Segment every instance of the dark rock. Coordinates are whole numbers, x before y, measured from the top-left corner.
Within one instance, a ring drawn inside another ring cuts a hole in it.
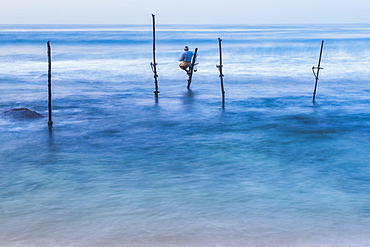
[[[28,119],[43,118],[44,116],[40,114],[35,111],[32,111],[27,108],[16,108],[4,112],[3,115],[4,116],[19,119]]]

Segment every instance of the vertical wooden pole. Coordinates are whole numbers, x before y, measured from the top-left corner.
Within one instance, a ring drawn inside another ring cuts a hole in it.
[[[48,41],[47,44],[48,66],[48,108],[49,118],[48,123],[49,127],[52,127],[53,123],[52,118],[52,99],[51,82],[51,50],[50,41]]]
[[[219,38],[218,37],[219,48],[220,64],[215,66],[219,69],[220,76],[219,74],[221,84],[222,98],[222,107],[224,107],[225,101],[225,94],[223,80],[223,76],[224,76],[222,72],[222,66],[223,68],[222,59],[222,51],[221,44],[222,40]]]
[[[151,64],[152,70],[154,74],[155,91],[154,92],[154,93],[157,97],[159,92],[158,89],[158,83],[157,76],[158,78],[156,66],[157,65],[156,60],[156,56],[155,52],[156,48],[155,44],[156,40],[155,33],[155,16],[156,15],[152,14],[153,32],[153,62]]]
[[[315,83],[313,95],[312,101],[314,102],[315,100],[317,87],[319,76],[319,71],[324,68],[322,68],[320,67],[321,63],[321,60],[323,48],[324,41],[322,39],[321,45],[319,58],[318,62],[318,66],[317,68],[313,67],[312,68],[315,78]],[[317,73],[315,73],[314,69],[317,69]]]
[[[190,87],[192,80],[192,76],[194,71],[194,67],[195,65],[196,59],[198,48],[195,48],[195,51],[192,59],[190,71],[190,75],[189,76],[187,89],[190,89]]]

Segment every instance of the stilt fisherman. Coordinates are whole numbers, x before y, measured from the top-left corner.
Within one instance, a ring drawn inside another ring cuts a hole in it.
[[[191,73],[191,61],[193,54],[193,52],[191,51],[189,51],[189,47],[187,46],[184,47],[184,52],[182,53],[180,59],[178,60],[182,62],[179,65],[180,68],[186,71],[189,76]]]

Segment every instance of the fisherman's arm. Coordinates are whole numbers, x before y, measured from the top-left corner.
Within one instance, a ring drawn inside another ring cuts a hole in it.
[[[186,55],[187,54],[183,53],[182,54],[180,57],[179,61],[184,61],[186,59]]]

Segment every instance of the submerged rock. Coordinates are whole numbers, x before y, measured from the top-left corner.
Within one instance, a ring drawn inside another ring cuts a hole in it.
[[[3,115],[4,116],[19,119],[28,119],[43,118],[44,116],[40,114],[35,111],[32,111],[27,108],[16,108],[4,112]]]

